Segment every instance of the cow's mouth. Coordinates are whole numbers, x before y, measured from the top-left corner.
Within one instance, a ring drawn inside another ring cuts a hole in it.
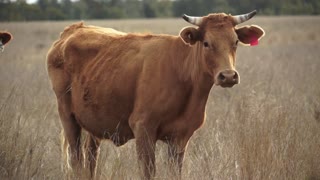
[[[223,88],[230,88],[239,83],[223,83],[225,84],[221,84],[219,85]]]

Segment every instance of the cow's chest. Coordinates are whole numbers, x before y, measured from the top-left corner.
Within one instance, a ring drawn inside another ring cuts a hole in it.
[[[206,102],[204,99],[203,101],[199,100],[195,101],[196,100],[192,99],[181,109],[183,109],[182,113],[172,118],[167,120],[160,124],[158,134],[159,139],[164,140],[168,139],[169,138],[183,136],[193,134],[193,132],[200,128],[204,122],[205,118],[205,110]]]

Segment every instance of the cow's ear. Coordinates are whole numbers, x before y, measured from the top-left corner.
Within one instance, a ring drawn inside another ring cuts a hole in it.
[[[200,34],[198,30],[199,29],[197,29],[193,27],[186,27],[180,31],[180,35],[179,33],[181,39],[187,44],[192,45],[196,43],[196,42],[200,40]]]
[[[246,45],[252,45],[250,46],[258,45],[258,42],[265,34],[264,30],[260,27],[255,25],[250,25],[252,26],[247,26],[241,27],[236,29],[236,32],[240,41],[241,42]]]
[[[0,39],[3,45],[7,44],[10,40],[11,40],[12,36],[10,33],[6,32],[0,32]]]

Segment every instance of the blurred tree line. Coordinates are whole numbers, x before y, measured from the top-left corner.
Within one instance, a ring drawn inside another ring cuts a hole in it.
[[[259,14],[272,15],[299,15],[303,14],[316,15],[320,14],[320,0],[249,0],[38,0],[34,3],[27,3],[26,0],[0,0],[0,21],[17,21],[40,20],[55,20],[78,19],[103,19],[110,18],[114,19],[121,18],[144,18],[167,17],[175,17],[180,16],[185,13],[191,15],[205,15],[211,12],[222,12],[234,14],[246,13],[257,8]]]

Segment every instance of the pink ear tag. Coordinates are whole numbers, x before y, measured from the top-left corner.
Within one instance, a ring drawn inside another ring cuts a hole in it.
[[[258,38],[255,36],[253,36],[250,42],[250,46],[255,46],[259,44]]]

